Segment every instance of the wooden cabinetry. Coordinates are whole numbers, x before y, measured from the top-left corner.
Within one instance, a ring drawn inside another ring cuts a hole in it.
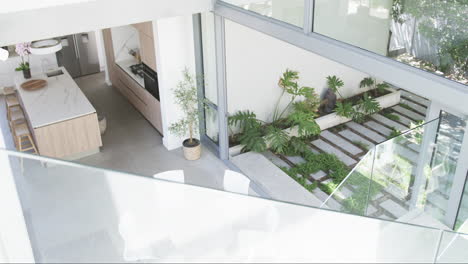
[[[110,29],[105,29],[103,32],[105,49],[106,49],[107,62],[110,78],[113,86],[117,88],[147,120],[162,134],[162,124],[160,102],[134,80],[121,68],[115,63],[112,41],[112,35]],[[135,24],[132,26],[139,25],[135,27],[144,32],[152,32],[152,27],[151,22],[145,23]],[[153,50],[153,60],[148,63],[144,61],[147,65],[151,67],[155,70],[154,48],[154,44],[148,44],[149,41],[143,45],[147,45],[145,49],[146,50]],[[149,45],[152,45],[153,49],[149,49]],[[147,36],[146,33],[140,34],[141,35]],[[147,29],[151,26],[151,30]],[[154,66],[150,66],[152,62]],[[150,42],[153,42],[152,37]]]
[[[153,29],[152,22],[142,22],[144,23],[132,24],[138,30],[139,34],[140,50],[141,60],[152,69],[157,72],[156,63],[155,48],[155,44],[153,34]]]

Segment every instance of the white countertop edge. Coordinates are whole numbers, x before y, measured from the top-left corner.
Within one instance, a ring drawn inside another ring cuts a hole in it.
[[[59,123],[64,122],[75,119],[79,118],[96,113],[97,115],[97,113],[95,110],[94,112],[84,113],[71,118],[64,119],[60,120],[60,119],[56,121],[48,123],[45,123],[38,126],[34,126],[33,129],[36,129],[52,125]]]
[[[116,61],[115,64],[121,68],[130,78],[136,82],[143,88],[144,88],[144,79],[139,77],[132,73],[129,67],[132,65],[140,63],[136,60],[132,60],[130,59],[128,60]]]

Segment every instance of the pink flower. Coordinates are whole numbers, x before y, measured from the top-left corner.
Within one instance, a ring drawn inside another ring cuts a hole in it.
[[[30,49],[31,42],[26,42],[24,43],[20,43],[16,44],[16,48],[15,50],[17,54],[23,57],[24,56],[31,54]]]

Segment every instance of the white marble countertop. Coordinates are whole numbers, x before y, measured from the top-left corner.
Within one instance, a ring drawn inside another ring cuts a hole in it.
[[[141,86],[144,88],[144,79],[141,77],[137,75],[132,73],[130,67],[132,65],[138,64],[139,62],[135,59],[127,59],[129,60],[116,61],[115,63],[121,68],[134,80]]]
[[[35,79],[43,79],[47,81],[47,86],[41,89],[33,91],[28,91],[21,88],[21,84],[26,81],[23,77],[21,72],[18,72],[15,77],[15,83],[25,111],[33,128],[41,127],[71,119],[97,112],[95,109],[69,74],[64,67],[57,68],[62,70],[64,74],[52,77],[48,77],[44,74],[34,74],[30,80]]]

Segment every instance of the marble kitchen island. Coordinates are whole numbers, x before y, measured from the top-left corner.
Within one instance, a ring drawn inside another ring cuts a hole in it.
[[[17,74],[15,80],[19,98],[31,131],[40,155],[70,160],[76,159],[97,153],[102,144],[97,114],[95,109],[69,74],[64,67],[59,67],[63,74],[55,76],[49,77],[45,74],[41,74],[33,75],[31,79],[43,79],[47,81],[47,86],[41,89],[32,91],[26,90],[21,87],[21,84],[26,81],[21,74]]]

